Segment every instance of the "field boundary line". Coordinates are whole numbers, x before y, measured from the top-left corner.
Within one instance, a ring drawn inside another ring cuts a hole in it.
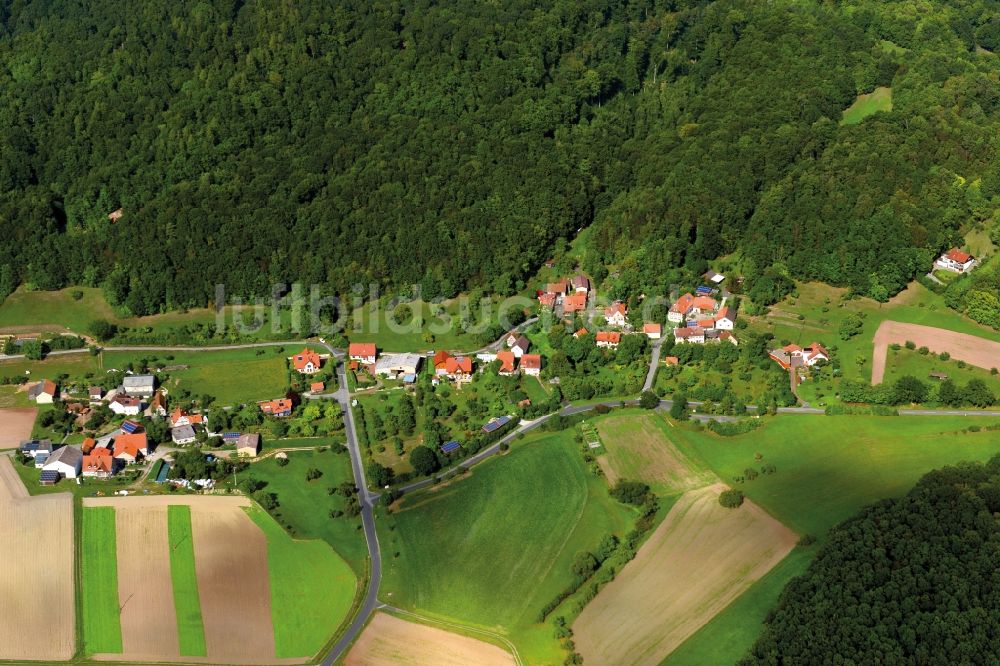
[[[470,626],[455,622],[451,622],[425,616],[411,611],[407,611],[391,605],[383,605],[379,610],[393,614],[398,614],[415,618],[425,624],[456,628],[466,632],[474,633],[489,637],[499,641],[508,648],[514,658],[515,662],[518,666],[525,666],[525,662],[521,658],[516,648],[511,641],[501,635],[491,631]]]

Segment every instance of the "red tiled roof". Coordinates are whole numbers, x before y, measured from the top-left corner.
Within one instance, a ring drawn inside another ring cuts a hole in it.
[[[548,307],[553,307],[556,303],[556,295],[549,293],[544,293],[539,296],[538,299],[541,306]]]
[[[698,326],[702,328],[709,329],[714,328],[715,324],[715,320],[711,318],[707,318],[703,319],[699,319],[697,322]]]
[[[275,400],[258,403],[262,411],[267,414],[281,413],[292,409],[293,406],[291,400],[285,398]]]
[[[85,438],[81,446],[81,453],[87,454],[91,452],[94,448],[96,444],[96,440],[93,438]]]
[[[664,358],[665,364],[669,366],[672,365],[679,365],[679,358],[675,356],[668,356]]]
[[[145,433],[137,433],[133,434],[123,434],[116,437],[114,441],[114,456],[117,457],[122,454],[127,454],[134,457],[147,448],[147,437]]]
[[[501,361],[500,372],[513,372],[515,368],[515,357],[512,351],[502,351],[497,353],[497,360]]]
[[[376,356],[377,352],[377,346],[373,343],[349,343],[348,354],[351,357],[367,358]]]
[[[522,369],[541,369],[541,356],[537,354],[526,354],[521,357],[520,365]]]
[[[946,253],[947,258],[957,263],[963,264],[969,261],[972,257],[971,255],[957,248],[953,248]]]
[[[471,374],[472,370],[472,360],[468,357],[449,357],[446,362],[445,368],[447,374]]]
[[[605,316],[610,317],[617,313],[619,313],[624,316],[627,315],[627,307],[624,303],[620,302],[613,303],[605,309]]]
[[[673,310],[682,314],[686,314],[693,307],[694,296],[690,293],[684,293],[675,303],[672,307]]]
[[[675,338],[683,338],[703,336],[704,334],[704,329],[697,327],[682,327],[680,328],[674,328],[674,334]]]
[[[567,281],[565,279],[552,283],[548,283],[546,286],[546,292],[550,294],[564,294],[567,290]]]
[[[596,333],[596,342],[602,342],[619,345],[621,337],[621,333],[617,332],[610,332],[602,331]]]
[[[113,460],[111,452],[104,448],[97,448],[89,455],[84,455],[82,462],[82,471],[96,473],[101,472],[110,473],[113,468]]]
[[[315,393],[325,391],[325,382],[313,382],[310,387],[311,392]]]
[[[435,354],[433,358],[433,365],[436,369],[440,369],[446,366],[448,359],[452,358],[448,352],[443,350],[438,350]]]
[[[693,307],[703,310],[714,310],[718,303],[710,296],[698,296],[693,299]]]
[[[730,314],[730,306],[723,306],[718,312],[716,316],[716,320],[724,318],[733,318]]]
[[[587,293],[583,292],[576,292],[567,296],[566,296],[563,302],[563,307],[565,312],[574,312],[586,310]]]
[[[315,368],[319,368],[321,364],[321,360],[318,353],[306,347],[303,351],[293,357],[293,367],[297,370],[302,371],[310,362]]]
[[[662,332],[662,328],[661,324],[657,323],[644,323],[643,328],[643,332],[647,334],[653,333],[655,334],[659,334]]]
[[[573,334],[573,338],[578,338],[588,334],[588,332],[586,328],[581,328]]]

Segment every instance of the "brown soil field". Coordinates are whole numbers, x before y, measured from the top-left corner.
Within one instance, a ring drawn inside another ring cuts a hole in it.
[[[892,321],[882,321],[874,336],[873,345],[872,385],[880,384],[883,380],[885,370],[888,347],[891,343],[903,344],[908,341],[914,342],[917,348],[926,346],[932,353],[948,352],[952,359],[964,361],[969,364],[986,369],[1000,366],[1000,342],[996,342],[972,335],[959,333],[938,328]]]
[[[34,408],[9,408],[0,410],[0,449],[17,448],[22,441],[29,439],[38,410]]]
[[[575,645],[587,664],[656,665],[772,568],[791,551],[798,539],[794,533],[748,500],[739,509],[725,509],[716,501],[725,484],[716,484],[683,495],[634,559],[583,610],[573,625]]]
[[[119,601],[122,607],[121,626],[124,655],[145,654],[179,656],[176,615],[173,597],[166,507],[147,507],[132,506],[115,508],[116,521]]]
[[[134,495],[136,496],[87,497],[83,498],[83,506],[88,507],[110,506],[117,508],[164,507],[172,505],[184,505],[191,506],[192,510],[199,509],[219,510],[225,508],[234,508],[251,506],[250,500],[244,496],[226,495],[211,496],[201,495]]]
[[[192,508],[191,517],[196,569],[208,658],[221,662],[259,663],[262,659],[273,659],[275,654],[274,632],[271,615],[267,542],[265,535],[242,509],[229,507],[214,510],[200,506]]]
[[[653,414],[639,416],[634,415],[604,418],[595,422],[606,452],[596,459],[611,486],[622,478],[640,480],[667,494],[677,494],[716,482],[718,478],[712,473],[700,469],[672,443],[661,428],[662,421]]]
[[[74,530],[72,494],[60,493],[30,498],[8,457],[0,457],[0,588],[2,595],[0,606],[0,659],[13,661],[30,660],[62,661],[70,659],[75,651],[75,603]]]
[[[511,654],[495,645],[426,625],[407,621],[384,613],[376,613],[347,655],[344,662],[345,666],[395,666],[403,664],[410,666],[466,666],[472,664],[479,666],[513,666],[516,662]]]

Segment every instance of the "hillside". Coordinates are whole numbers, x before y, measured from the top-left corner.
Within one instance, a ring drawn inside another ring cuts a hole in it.
[[[24,282],[46,290],[73,284],[103,287],[112,305],[134,315],[208,304],[218,282],[239,296],[265,295],[274,282],[301,281],[341,293],[369,281],[400,292],[419,282],[425,297],[448,296],[471,287],[509,295],[582,227],[593,226],[582,249],[585,270],[600,280],[610,265],[626,268],[611,288],[657,288],[734,251],[751,282],[767,270],[839,284],[883,300],[928,266],[931,255],[960,239],[961,226],[992,216],[1000,186],[1000,160],[996,159],[998,116],[997,1],[935,3],[913,11],[908,2],[862,3],[610,0],[435,4],[416,1],[346,3],[211,0],[130,4],[38,0],[0,5],[0,151],[0,298]],[[844,110],[879,86],[892,87],[892,110],[839,126]]]

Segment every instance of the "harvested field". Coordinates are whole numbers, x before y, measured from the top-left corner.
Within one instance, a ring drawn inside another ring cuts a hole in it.
[[[795,546],[797,535],[748,500],[738,509],[722,509],[717,499],[725,484],[715,485],[684,493],[633,561],[586,606],[573,625],[577,649],[587,664],[658,664],[688,637],[705,624],[784,558]]]
[[[516,663],[511,654],[495,645],[426,625],[411,622],[383,613],[376,613],[345,658],[345,666],[394,666],[400,664],[416,666],[465,666],[469,664],[480,666],[510,666]]]
[[[880,384],[884,376],[888,346],[893,343],[903,344],[911,340],[917,348],[926,347],[933,353],[948,352],[952,359],[964,361],[968,364],[987,369],[1000,366],[1000,343],[976,336],[938,328],[892,321],[883,321],[873,337],[872,385]]]
[[[657,492],[666,495],[679,494],[718,481],[712,473],[702,469],[676,448],[665,432],[666,425],[662,418],[654,414],[632,415],[602,418],[595,422],[607,453],[596,459],[611,486],[620,479],[640,480],[648,484]]]
[[[61,661],[70,659],[75,652],[74,531],[72,494],[60,493],[30,498],[8,457],[0,457],[0,562],[3,566],[0,575],[0,587],[3,591],[3,602],[0,606],[0,660],[42,660]],[[43,566],[25,566],[25,563],[43,563]]]
[[[126,497],[85,497],[82,501],[85,507],[111,506],[116,508],[161,507],[176,505],[184,505],[191,506],[193,510],[203,508],[211,510],[217,510],[225,508],[237,508],[251,506],[251,501],[243,496],[228,495],[210,496],[182,495],[139,495]]]
[[[118,563],[118,594],[121,607],[121,623],[123,651],[125,655],[178,655],[179,651],[170,562],[170,546],[167,528],[167,507],[130,507],[116,508],[117,559]]]
[[[29,440],[38,410],[34,408],[10,408],[8,409],[0,409],[0,449],[17,448],[23,440]]]

